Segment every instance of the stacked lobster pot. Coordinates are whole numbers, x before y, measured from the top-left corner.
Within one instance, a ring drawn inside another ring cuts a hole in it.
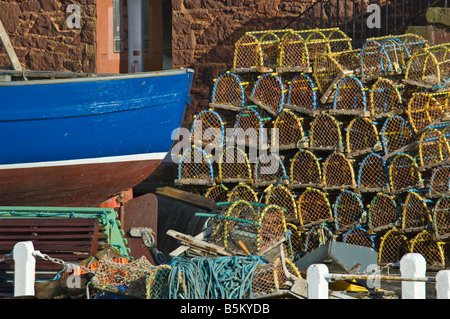
[[[191,131],[196,131],[196,122],[201,121],[204,129],[214,127],[223,150],[210,155],[207,151],[212,142],[208,133],[198,140],[192,139],[192,148],[181,155],[192,160],[194,148],[198,148],[197,156],[204,156],[196,165],[180,160],[177,184],[184,189],[195,186],[196,191],[219,203],[243,200],[262,205],[273,205],[284,209],[284,225],[289,243],[286,254],[293,262],[330,240],[369,247],[377,251],[380,264],[397,262],[405,253],[416,252],[423,254],[431,268],[442,269],[449,265],[450,233],[450,190],[450,115],[450,44],[432,46],[421,37],[411,34],[368,39],[361,49],[352,48],[351,41],[339,28],[306,31],[276,30],[248,32],[236,43],[233,67],[214,80],[210,108],[196,115]],[[190,175],[182,175],[190,164]]]

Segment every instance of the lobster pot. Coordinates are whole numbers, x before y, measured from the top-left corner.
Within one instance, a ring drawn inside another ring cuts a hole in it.
[[[342,52],[351,51],[352,49],[351,38],[346,35],[343,31],[338,28],[330,28],[322,31],[323,35],[324,33],[328,41],[330,49],[330,52]]]
[[[305,253],[309,253],[313,251],[323,245],[329,242],[334,240],[334,236],[331,230],[325,225],[315,225],[307,232],[305,242]]]
[[[286,228],[283,209],[275,205],[269,205],[260,210],[253,208],[251,204],[246,201],[238,200],[225,210],[224,214],[218,215],[214,218],[215,223],[211,237],[211,242],[236,252],[246,253],[244,247],[252,254],[263,252],[269,248],[276,242],[283,240],[285,238]]]
[[[411,127],[407,121],[399,116],[395,115],[388,118],[384,123],[381,131],[382,141],[384,151],[385,155],[389,154],[397,150],[414,142],[414,133]]]
[[[424,199],[418,193],[414,192],[409,192],[404,203],[402,214],[402,232],[407,233],[415,232],[416,233],[422,230],[426,227],[428,223],[432,221],[431,215],[429,210],[426,204]]]
[[[337,28],[330,28],[328,29],[316,29],[297,31],[296,32],[305,39],[306,44],[308,51],[309,58],[311,63],[315,63],[314,62],[317,56],[321,54],[326,53],[336,52],[344,50],[351,50],[351,40],[341,31]]]
[[[250,83],[242,81],[242,80],[239,76],[235,74],[230,72],[222,73],[218,78],[214,80],[213,90],[212,90],[210,107],[229,110],[234,111],[239,111],[245,107],[245,87]]]
[[[413,85],[425,88],[429,90],[443,90],[450,87],[449,75],[450,63],[450,44],[446,43],[425,48],[415,53],[411,58],[408,64],[405,76],[404,82]]]
[[[239,39],[235,45],[235,50],[232,71],[237,73],[246,72],[264,72],[264,69],[268,69],[275,68],[278,64],[279,47],[284,37],[293,32],[293,31],[289,29],[283,30],[273,30],[255,31],[247,32]]]
[[[201,185],[214,186],[214,173],[211,161],[209,156],[200,147],[194,146],[185,151],[181,157],[178,166],[178,178],[174,181],[176,185]]]
[[[288,222],[286,223],[288,234],[288,238],[289,238],[288,242],[284,245],[284,250],[287,257],[288,255],[291,260],[295,260],[299,258],[301,254],[302,251],[304,251],[304,242],[303,233],[298,226]]]
[[[356,184],[353,166],[350,161],[341,153],[334,153],[327,157],[327,158],[323,164],[323,181],[324,189],[356,188]]]
[[[284,110],[279,113],[273,124],[276,134],[272,134],[272,148],[275,144],[280,150],[296,149],[298,143],[304,136],[302,124],[302,119],[296,116],[292,111],[288,110]]]
[[[216,112],[212,110],[205,110],[195,116],[192,124],[190,137],[192,144],[199,147],[203,147],[209,144],[210,145],[218,146],[224,144],[225,132],[224,125],[221,116]]]
[[[419,50],[427,45],[427,41],[413,34],[406,34],[402,36],[388,36],[368,39],[363,46],[361,52],[361,77],[367,79],[373,78],[385,74],[400,74],[405,71],[408,61],[411,55],[410,50],[414,52]]]
[[[450,110],[450,91],[446,90],[448,91],[439,92],[435,93],[431,93],[431,96],[436,99],[439,104],[441,107],[443,112],[448,113]]]
[[[421,167],[425,166],[429,167],[439,165],[440,162],[447,160],[450,156],[450,148],[447,139],[442,132],[436,129],[432,128],[427,130],[421,134],[419,141],[419,166]]]
[[[370,119],[366,118],[357,117],[352,120],[346,129],[346,148],[348,157],[353,157],[357,156],[364,155],[373,151],[377,147],[379,142],[377,129]]]
[[[321,169],[318,158],[310,151],[306,150],[299,150],[294,156],[291,162],[290,173],[290,182],[289,187],[294,189],[297,188],[311,187],[320,188],[322,187],[322,176]]]
[[[247,230],[244,234],[251,239],[250,241],[246,240],[247,243],[252,242],[252,246],[246,246],[248,250],[256,251],[257,237],[256,224],[258,220],[258,213],[249,202],[243,200],[239,200],[226,207],[211,220],[211,224],[213,230],[209,241],[214,244],[227,248],[233,247],[239,251],[243,250],[242,249],[235,240],[238,235],[238,229],[247,226]],[[232,233],[236,230],[235,234]]]
[[[283,105],[285,101],[286,90],[281,78],[275,73],[261,75],[256,83],[250,96],[248,99],[255,104],[267,112],[271,115],[275,117],[280,113],[283,108]]]
[[[409,252],[409,242],[406,236],[402,235],[395,227],[388,231],[381,239],[378,257],[378,264],[385,265],[391,263],[396,263],[400,261],[403,256]]]
[[[369,99],[369,108],[372,118],[381,118],[386,117],[395,113],[402,111],[402,98],[401,94],[399,90],[399,85],[389,79],[383,78],[379,78],[373,85],[370,92]]]
[[[410,253],[419,253],[426,259],[427,269],[432,270],[438,270],[446,268],[446,260],[444,250],[444,243],[434,240],[432,233],[427,231],[423,231],[415,236],[411,241],[410,246]]]
[[[277,258],[274,262],[263,264],[259,264],[253,274],[252,283],[252,293],[254,297],[262,297],[262,296],[275,293],[281,289],[289,290],[291,286],[288,283],[294,278],[300,278],[301,276],[297,268],[289,259],[285,258],[284,266],[280,258]]]
[[[370,235],[368,234],[367,230],[366,230],[360,225],[359,225],[352,228],[345,233],[343,235],[343,241],[344,243],[354,245],[368,247],[374,249],[372,250],[376,250],[374,238],[376,236]]]
[[[342,140],[341,127],[342,123],[338,122],[332,115],[326,114],[321,114],[314,118],[311,124],[309,147],[310,150],[325,151],[333,151],[342,146]]]
[[[93,287],[108,292],[118,294],[125,294],[134,298],[147,299],[159,299],[163,298],[168,288],[168,280],[172,267],[166,265],[154,266],[143,256],[137,260],[124,263],[109,259],[102,260],[99,265],[92,280]]]
[[[440,197],[445,194],[446,195],[450,194],[449,193],[450,172],[450,168],[449,164],[444,166],[438,167],[433,169],[430,181],[429,197]]]
[[[287,72],[302,72],[309,73],[311,72],[309,56],[307,46],[305,40],[298,33],[294,32],[290,32],[285,35],[282,40],[279,44],[279,50],[278,65],[276,69],[276,73]]]
[[[418,35],[411,33],[405,33],[407,34],[396,35],[395,37],[400,40],[408,51],[408,55],[410,59],[415,53],[419,52],[425,48],[427,48],[430,46],[429,41]]]
[[[311,226],[312,223],[328,222],[332,222],[333,218],[330,204],[326,195],[321,191],[317,189],[311,188],[304,191],[299,197],[297,202],[297,206],[299,217],[300,222],[302,226],[307,227]]]
[[[287,230],[284,211],[282,207],[275,205],[267,205],[260,214],[258,222],[258,233],[257,252],[263,252],[267,251],[276,243],[286,239],[286,234]]]
[[[389,181],[391,192],[395,192],[394,193],[408,190],[417,187],[421,187],[421,174],[415,161],[410,155],[406,154],[399,154],[394,158],[389,166]]]
[[[280,181],[283,183],[288,184],[289,180],[285,167],[280,157],[276,153],[272,153],[268,154],[263,153],[258,156],[257,161],[255,166],[254,183],[253,185],[256,187],[264,187],[273,184],[275,184]]]
[[[218,164],[218,182],[223,183],[238,183],[242,182],[247,183],[252,183],[252,173],[250,163],[248,159],[247,154],[240,148],[233,146],[227,146],[224,151],[220,160]]]
[[[209,188],[208,189],[205,195],[206,198],[209,198],[213,200],[217,203],[223,202],[227,202],[228,200],[229,191],[227,187],[223,185],[217,185]]]
[[[341,231],[346,229],[354,223],[359,221],[363,215],[364,211],[364,206],[361,200],[361,198],[354,193],[347,190],[343,190],[339,195],[334,205],[334,218],[336,231]]]
[[[413,130],[416,134],[425,129],[440,116],[443,114],[443,110],[438,102],[431,94],[427,93],[415,93],[410,101],[409,101],[406,113]]]
[[[341,80],[344,74],[352,74],[355,70],[359,68],[359,63],[360,61],[358,55],[361,50],[352,50],[335,53],[328,53],[317,56],[315,60],[313,76],[319,92],[323,98],[322,103],[331,102],[333,97],[334,96],[330,96],[331,99],[328,99],[329,94],[325,95],[325,93]]]
[[[263,125],[263,120],[258,112],[252,107],[248,107],[239,112],[236,117],[234,129],[234,136],[237,144],[244,142],[246,146],[252,147],[258,149],[258,146],[263,143],[266,143],[267,139]]]
[[[372,200],[369,206],[368,211],[367,226],[375,232],[382,232],[393,227],[395,222],[399,219],[400,216],[399,209],[393,197],[382,193],[378,193]]]
[[[347,114],[354,115],[369,116],[369,112],[365,112],[367,109],[367,100],[366,93],[367,89],[364,86],[359,79],[353,76],[345,77],[338,83],[334,97],[333,108],[333,112],[340,114]]]
[[[265,203],[268,205],[276,205],[285,209],[284,217],[288,218],[299,219],[297,207],[295,200],[294,195],[289,189],[284,186],[273,186],[270,190],[266,197]]]
[[[358,173],[357,184],[358,191],[363,192],[381,192],[388,184],[388,176],[386,167],[385,163],[380,155],[375,153],[371,153],[363,159],[360,165]]]
[[[284,105],[285,108],[310,115],[315,114],[313,113],[317,108],[317,98],[316,94],[317,88],[314,83],[310,76],[303,74],[296,74],[292,79],[289,85],[289,89],[287,99]]]
[[[245,200],[251,203],[255,203],[258,202],[258,197],[256,192],[248,185],[244,183],[240,183],[234,187],[228,194],[228,201],[231,202],[238,200]]]
[[[440,240],[444,240],[448,241],[450,237],[450,197],[446,196],[442,196],[437,202],[433,210],[433,219],[432,223],[435,236],[436,239]]]

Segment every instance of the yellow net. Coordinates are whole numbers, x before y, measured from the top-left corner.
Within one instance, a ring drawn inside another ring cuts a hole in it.
[[[317,189],[312,188],[308,188],[300,195],[297,204],[298,212],[300,221],[302,226],[306,226],[309,224],[325,221],[332,221],[333,219],[331,208],[331,206],[326,195],[321,191]]]
[[[354,171],[352,163],[341,153],[334,153],[328,156],[323,165],[323,182],[324,188],[348,188],[346,187],[356,188],[356,184]]]
[[[310,151],[306,150],[299,150],[294,156],[291,163],[290,170],[290,183],[289,187],[293,188],[310,187],[322,187],[322,178],[321,168],[319,162],[319,161],[315,154]]]

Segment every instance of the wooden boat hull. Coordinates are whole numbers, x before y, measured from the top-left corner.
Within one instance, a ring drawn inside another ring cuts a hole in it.
[[[0,205],[35,206],[90,206],[95,205],[128,188],[135,186],[151,174],[167,154],[173,142],[171,138],[172,132],[181,125],[188,102],[193,74],[192,70],[180,69],[167,71],[70,79],[0,82],[0,160]]]

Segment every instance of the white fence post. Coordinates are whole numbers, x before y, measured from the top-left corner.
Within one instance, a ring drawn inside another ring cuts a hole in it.
[[[307,299],[328,299],[328,293],[329,295],[328,286],[328,281],[326,277],[329,273],[328,267],[323,264],[313,264],[308,267],[307,272]]]
[[[14,267],[14,296],[34,296],[35,294],[34,286],[35,282],[35,271],[36,261],[33,255],[34,247],[31,241],[27,241],[25,242],[20,242],[16,243],[13,249]]]
[[[426,261],[424,257],[420,254],[416,253],[410,253],[403,256],[400,261],[400,271],[402,277],[417,278],[426,276]],[[426,282],[408,281],[402,281],[402,299],[426,299]]]
[[[450,299],[450,270],[442,270],[437,273],[435,278],[436,282],[436,288],[437,296],[436,294],[437,299]]]

